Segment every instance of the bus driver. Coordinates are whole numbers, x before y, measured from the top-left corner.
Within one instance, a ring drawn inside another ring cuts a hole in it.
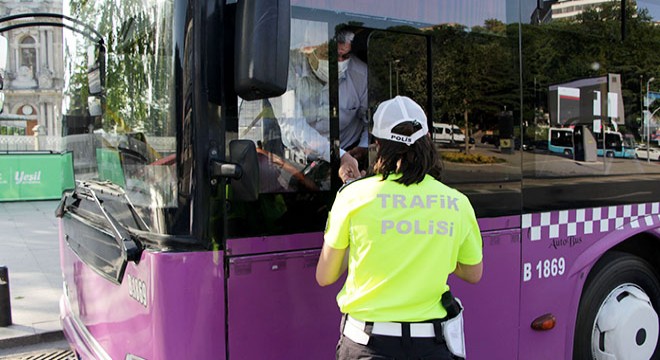
[[[373,134],[376,139],[377,153],[374,171],[377,175],[363,178],[344,186],[337,195],[328,219],[321,256],[317,265],[316,278],[321,287],[333,284],[347,270],[346,281],[336,300],[343,315],[342,332],[337,351],[337,359],[370,358],[374,357],[453,359],[452,355],[465,358],[465,350],[462,333],[462,315],[458,301],[451,296],[447,280],[450,273],[470,283],[477,283],[482,277],[482,239],[473,208],[465,195],[441,183],[432,176],[437,166],[437,153],[428,134],[427,119],[421,107],[408,97],[397,96],[380,104],[375,112]]]
[[[291,52],[291,61],[289,71],[288,90],[282,97],[283,107],[283,115],[278,118],[283,143],[289,148],[302,150],[307,158],[330,161],[329,91],[328,42],[317,46],[304,48]],[[352,42],[355,36],[353,32],[342,30],[336,36],[338,49],[339,111],[340,146],[339,155],[341,161],[339,175],[343,181],[362,176],[365,172],[360,172],[358,162],[366,160],[368,143],[367,92],[367,65],[355,56],[351,56]]]

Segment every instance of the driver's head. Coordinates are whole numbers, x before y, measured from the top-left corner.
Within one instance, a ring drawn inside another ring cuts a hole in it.
[[[329,77],[328,74],[328,62],[329,56],[328,43],[326,42],[315,47],[311,47],[303,49],[309,62],[311,68],[317,77],[322,81],[327,83]],[[338,74],[340,79],[343,78],[349,63],[352,47],[352,42],[355,36],[353,32],[346,30],[342,30],[336,34],[338,57]]]
[[[355,36],[353,32],[347,30],[343,30],[337,33],[336,38],[338,46],[338,61],[341,62],[345,61],[349,59],[352,48],[352,43]]]

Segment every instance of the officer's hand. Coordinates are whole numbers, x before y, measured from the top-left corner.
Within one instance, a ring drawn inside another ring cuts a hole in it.
[[[358,162],[348,151],[341,157],[340,161],[339,176],[344,183],[348,182],[349,180],[353,180],[359,178],[364,175],[360,171],[358,166]]]

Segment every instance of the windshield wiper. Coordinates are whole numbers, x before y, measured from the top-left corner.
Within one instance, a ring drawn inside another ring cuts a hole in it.
[[[79,182],[73,197],[83,197],[95,203],[113,230],[113,235],[116,241],[121,247],[122,251],[125,255],[127,260],[135,262],[139,261],[142,247],[138,241],[132,236],[130,231],[125,227],[109,212],[105,208],[103,204],[103,200],[99,198],[98,194],[102,194],[117,197],[123,197],[126,201],[129,208],[134,218],[139,221],[139,225],[143,226],[148,229],[145,223],[139,216],[126,196],[125,192],[118,186],[106,181],[102,182],[92,181],[87,181]]]

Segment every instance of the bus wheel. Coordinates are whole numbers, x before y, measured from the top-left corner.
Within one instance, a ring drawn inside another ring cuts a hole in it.
[[[607,152],[606,155],[608,158],[614,158],[614,155],[616,155],[612,152]]]
[[[572,156],[572,151],[568,149],[565,149],[563,153],[564,153],[565,156]]]
[[[658,313],[656,309],[660,309],[660,284],[653,268],[644,259],[625,253],[613,252],[605,255],[594,268],[588,278],[580,302],[574,339],[573,359],[595,359],[599,360],[610,359],[655,359],[660,353],[656,348],[659,336]]]

